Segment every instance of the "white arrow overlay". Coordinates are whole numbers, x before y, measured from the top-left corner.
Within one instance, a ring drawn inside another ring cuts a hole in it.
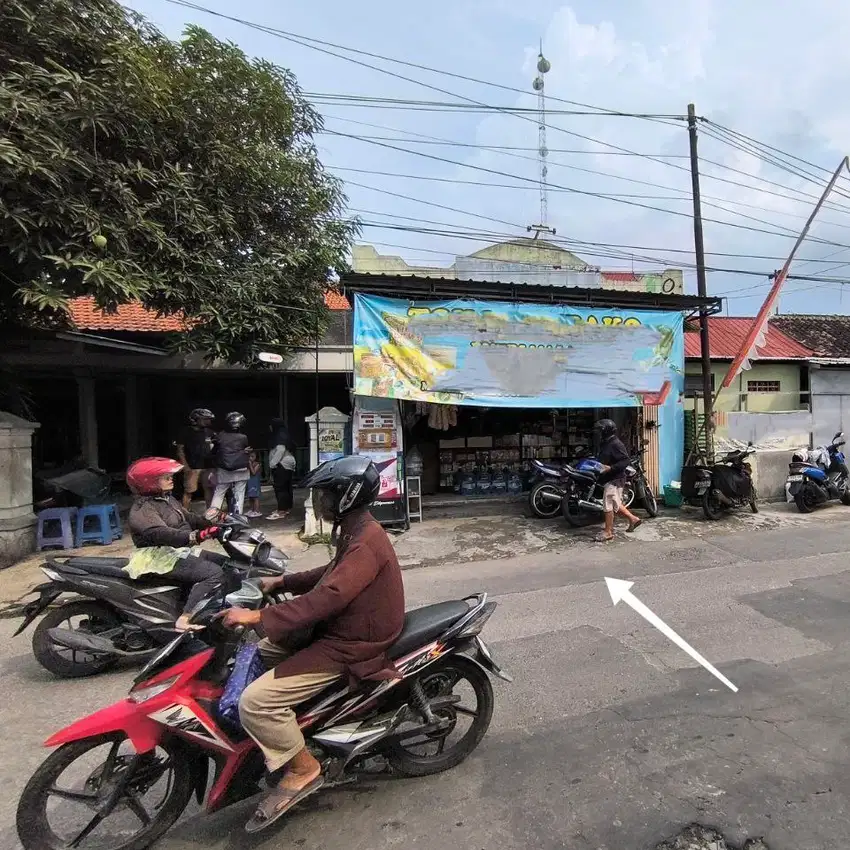
[[[613,578],[605,577],[605,581],[615,607],[622,600],[643,617],[702,666],[734,692],[738,692],[738,687],[723,675],[700,654],[644,604],[631,593],[633,582]]]

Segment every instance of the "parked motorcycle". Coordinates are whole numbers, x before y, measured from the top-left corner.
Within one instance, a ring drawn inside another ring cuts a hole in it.
[[[533,514],[539,518],[550,519],[558,515],[561,511],[561,502],[568,483],[568,478],[563,463],[533,459],[531,463],[533,476],[531,489],[529,493],[529,505]],[[582,447],[578,447],[573,462],[588,457],[590,451]]]
[[[629,479],[633,488],[636,499],[641,502],[647,514],[651,519],[658,516],[658,505],[657,498],[647,478],[643,463],[643,458],[648,446],[644,443],[630,459],[630,467],[634,472]]]
[[[566,491],[561,503],[562,513],[568,524],[573,527],[583,527],[602,520],[604,514],[603,493],[604,487],[599,481],[604,465],[594,458],[585,458],[572,465],[566,465],[565,470],[567,478]],[[626,470],[626,483],[623,489],[623,505],[627,508],[631,506],[635,498],[634,478],[637,471],[631,463]]]
[[[810,513],[818,506],[828,501],[838,499],[845,505],[850,505],[850,475],[844,454],[840,449],[845,443],[843,432],[837,432],[830,445],[823,448],[821,462],[815,462],[795,456],[789,466],[789,472],[787,480],[789,491],[801,513]]]
[[[258,793],[265,766],[257,745],[239,728],[219,715],[218,706],[234,657],[244,638],[236,631],[225,630],[213,615],[223,606],[220,599],[203,600],[192,614],[192,622],[206,625],[205,639],[211,647],[194,652],[194,637],[185,632],[162,649],[137,678],[127,698],[62,729],[45,743],[56,748],[29,779],[17,806],[17,831],[24,850],[67,847],[88,848],[93,840],[100,850],[142,850],[157,841],[180,816],[194,794],[210,813]],[[397,776],[424,777],[456,767],[476,749],[489,727],[495,702],[489,674],[510,682],[512,677],[501,671],[480,635],[496,606],[484,593],[463,600],[448,601],[408,612],[402,633],[389,653],[402,677],[381,682],[337,683],[295,709],[309,748],[321,763],[327,788],[354,781],[367,760],[382,757]],[[262,593],[255,587],[252,600],[245,592],[239,604],[254,609],[262,604]]]
[[[64,678],[89,676],[105,671],[122,659],[142,658],[174,638],[174,623],[181,613],[187,591],[169,583],[167,574],[131,579],[123,570],[130,558],[50,555],[41,569],[50,581],[33,588],[40,598],[24,606],[24,619],[14,635],[19,635],[64,593],[74,594],[73,598],[46,614],[34,630],[32,644],[35,658],[47,671]],[[220,540],[222,546],[244,579],[281,575],[288,563],[285,554],[270,543],[261,531],[249,527],[243,520],[231,519],[224,527]]]
[[[751,442],[746,449],[730,451],[710,468],[710,478],[709,485],[703,489],[702,500],[703,511],[708,520],[717,520],[730,510],[748,505],[753,513],[758,513],[757,493],[752,480],[752,469],[746,459],[756,452]]]

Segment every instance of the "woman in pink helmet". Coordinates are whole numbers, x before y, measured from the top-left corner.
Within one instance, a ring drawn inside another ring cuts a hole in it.
[[[126,477],[130,489],[136,497],[129,514],[129,522],[132,539],[138,550],[124,569],[132,579],[153,574],[167,575],[173,583],[190,588],[183,613],[176,623],[178,629],[188,628],[188,613],[201,598],[221,583],[223,575],[221,566],[226,560],[226,556],[200,549],[193,552],[191,548],[209,539],[218,538],[224,529],[187,510],[172,496],[174,475],[183,469],[183,464],[169,458],[147,457],[138,460],[129,467]]]

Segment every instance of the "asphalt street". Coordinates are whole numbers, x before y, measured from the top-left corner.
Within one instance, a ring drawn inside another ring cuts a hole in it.
[[[528,555],[495,560],[412,569],[404,574],[409,607],[487,590],[500,604],[485,633],[501,664],[515,676],[514,685],[496,684],[496,709],[489,733],[469,760],[450,773],[418,781],[381,778],[318,795],[279,827],[251,839],[241,829],[251,807],[243,804],[210,817],[193,812],[158,845],[164,850],[305,848],[309,850],[376,850],[380,848],[500,850],[651,850],[692,822],[715,827],[737,848],[748,838],[763,836],[770,850],[836,850],[850,843],[850,738],[847,721],[850,673],[850,513],[831,508],[793,526],[742,531],[718,523],[710,536],[583,546]],[[19,790],[45,754],[39,743],[53,730],[125,694],[131,675],[126,671],[78,681],[54,681],[32,658],[28,637],[11,639],[16,621],[0,620],[1,728],[0,779],[6,792],[0,805],[0,848],[18,847],[12,823]],[[732,693],[623,603],[613,607],[603,576],[634,580],[632,592],[740,688]]]

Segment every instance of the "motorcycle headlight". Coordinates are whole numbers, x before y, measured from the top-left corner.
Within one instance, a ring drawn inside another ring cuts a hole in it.
[[[129,693],[128,698],[132,703],[139,704],[145,702],[167,691],[176,682],[179,677],[175,676],[163,681],[146,687],[136,688]]]

